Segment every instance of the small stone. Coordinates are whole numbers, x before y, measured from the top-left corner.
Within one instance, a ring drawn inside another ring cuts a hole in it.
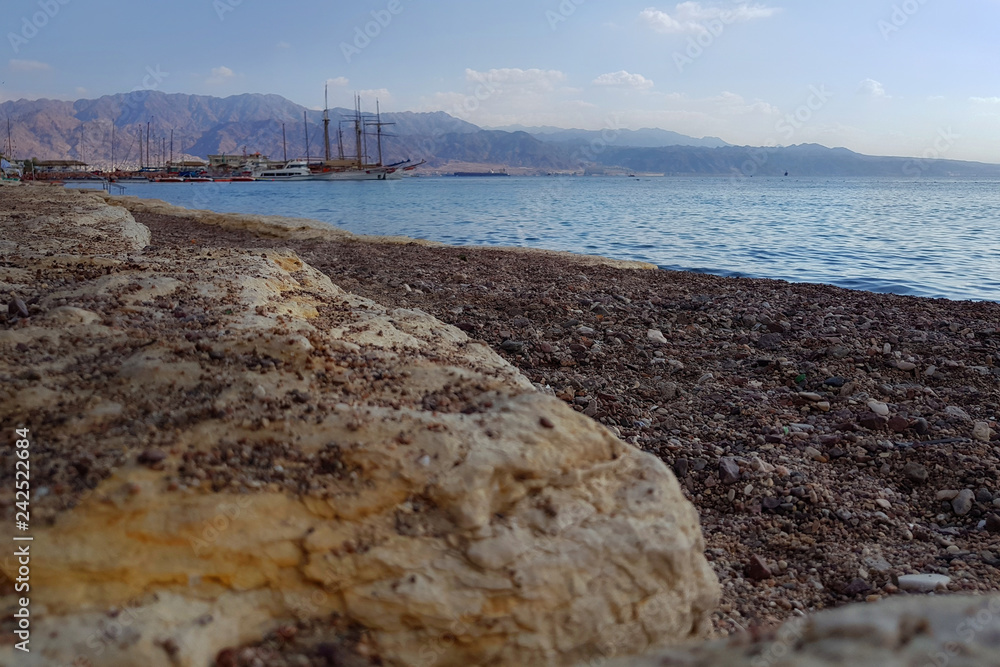
[[[884,417],[868,411],[860,416],[858,422],[861,427],[870,430],[884,430],[888,425],[888,420]]]
[[[899,416],[894,416],[889,419],[888,426],[890,430],[896,433],[902,433],[909,429],[910,425],[908,420]]]
[[[882,498],[880,498],[875,501],[878,506],[886,510],[890,510],[892,506],[891,507],[891,502]]]
[[[984,504],[990,504],[993,500],[993,495],[987,488],[981,488],[976,491],[976,502]]]
[[[597,333],[593,328],[585,326],[581,326],[577,329],[577,333],[582,336],[587,336],[585,337],[591,338],[595,337]]]
[[[963,489],[958,494],[951,502],[954,513],[959,516],[966,516],[971,510],[974,503],[974,493],[968,489]]]
[[[930,428],[929,424],[927,420],[923,418],[918,418],[911,424],[911,428],[919,435],[925,435],[929,432]]]
[[[750,579],[756,581],[763,581],[772,577],[772,573],[766,562],[759,555],[753,555],[746,567],[746,576]]]
[[[986,516],[984,529],[992,534],[1000,533],[1000,515],[993,513]]]
[[[261,385],[257,385],[253,391],[253,396],[258,399],[262,399],[266,397],[267,393],[265,388]]]
[[[667,340],[661,331],[656,329],[649,329],[647,332],[647,338],[651,341],[655,343],[663,344],[667,344]]]
[[[803,392],[799,394],[799,397],[805,400],[812,402],[818,402],[822,400],[822,395],[812,392]]]
[[[972,439],[982,442],[988,442],[991,440],[993,433],[988,423],[984,422],[976,422],[972,430]]]
[[[868,408],[875,414],[881,417],[887,417],[890,413],[888,405],[883,402],[873,400],[869,400],[867,403]]]
[[[815,408],[823,412],[828,412],[831,410],[831,406],[830,402],[826,401],[820,401],[815,404]]]
[[[144,451],[138,456],[138,463],[146,465],[154,465],[166,459],[168,455],[162,449],[156,448],[152,448]]]
[[[502,342],[500,346],[503,351],[516,354],[520,353],[524,350],[525,344],[523,341],[507,340]]]
[[[780,346],[784,338],[782,334],[778,333],[769,333],[761,336],[756,345],[761,349],[766,350],[777,350]]]
[[[956,406],[947,406],[944,410],[944,414],[962,421],[971,422],[972,419],[965,410]]]
[[[855,578],[842,589],[842,594],[848,597],[853,597],[857,595],[867,593],[872,590],[870,584],[862,578]]]
[[[677,477],[682,478],[686,477],[689,471],[690,467],[690,461],[686,458],[680,458],[675,461],[674,466],[674,471]]]
[[[547,417],[542,416],[539,421],[539,422],[542,427],[547,429],[551,429],[555,428],[555,424]]]
[[[918,574],[916,575],[903,575],[898,578],[898,585],[901,590],[909,592],[921,592],[923,593],[932,592],[940,588],[946,588],[951,581],[950,577],[944,575],[932,574]]]
[[[767,497],[763,499],[762,504],[763,508],[769,510],[776,510],[781,504],[781,499],[773,497]]]
[[[803,453],[805,457],[811,460],[819,462],[826,462],[827,460],[825,456],[818,450],[810,446],[811,447],[806,447]]]
[[[939,490],[936,494],[936,500],[943,501],[941,500],[951,501],[960,494],[958,490],[945,489],[943,490]]]
[[[911,372],[915,370],[917,366],[913,362],[901,361],[897,363],[897,369],[898,369],[904,372]]]
[[[837,388],[843,387],[846,383],[845,378],[841,377],[832,377],[825,380],[823,384],[830,387]]]
[[[719,466],[720,478],[723,484],[735,484],[740,478],[740,467],[736,460],[730,457],[725,457],[720,459]]]
[[[864,564],[867,569],[883,575],[889,573],[892,569],[891,565],[883,556],[870,556],[864,559]]]
[[[910,461],[906,463],[903,468],[903,474],[909,481],[915,484],[923,484],[927,481],[929,474],[926,467],[918,463]]]
[[[24,301],[15,294],[8,305],[8,314],[11,316],[18,316],[24,318],[29,318],[29,311]]]

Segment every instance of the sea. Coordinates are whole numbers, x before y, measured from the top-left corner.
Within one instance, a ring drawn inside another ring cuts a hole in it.
[[[759,177],[751,178],[538,176],[481,178],[417,177],[394,181],[347,182],[127,183],[123,194],[159,199],[188,208],[312,218],[358,234],[399,235],[457,245],[534,247],[648,262],[663,268],[729,276],[773,278],[796,282],[823,283],[852,289],[957,300],[1000,301],[1000,180],[979,180]]]

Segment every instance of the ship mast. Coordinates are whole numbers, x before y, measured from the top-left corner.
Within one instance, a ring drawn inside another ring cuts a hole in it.
[[[328,85],[326,83],[324,93],[325,101],[323,118],[324,130],[324,144],[325,160],[330,161],[330,147],[329,124],[330,122],[328,106]]]
[[[305,111],[303,112],[304,122],[305,140],[306,148],[306,152],[307,164],[310,162],[309,145],[308,127],[307,120],[307,112]]]
[[[382,139],[382,124],[380,118],[379,100],[376,100],[376,117],[377,139],[378,161],[378,166],[382,166],[383,163],[381,137]]]
[[[356,94],[355,97],[355,124],[356,144],[359,168],[363,167],[362,148],[362,125],[360,105],[360,95]]]

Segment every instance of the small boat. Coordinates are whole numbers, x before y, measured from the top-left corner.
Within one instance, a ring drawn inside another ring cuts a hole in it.
[[[164,176],[162,177],[158,177],[154,179],[154,182],[161,183],[182,183],[185,179],[180,177],[174,176]]]
[[[184,182],[214,182],[215,179],[205,176],[195,176],[193,177],[185,177]]]
[[[262,181],[289,181],[314,180],[314,176],[305,160],[295,160],[289,162],[281,168],[273,169],[265,169],[254,172],[254,179]]]

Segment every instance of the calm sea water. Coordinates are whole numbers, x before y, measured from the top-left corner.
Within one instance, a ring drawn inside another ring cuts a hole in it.
[[[854,289],[944,298],[1000,301],[1000,181],[755,178],[738,180],[722,178],[645,178],[511,177],[507,178],[414,178],[393,182],[355,182],[126,184],[126,194],[221,212],[259,213],[312,218],[361,234],[402,235],[460,245],[528,246],[647,261],[669,269],[831,284]]]

